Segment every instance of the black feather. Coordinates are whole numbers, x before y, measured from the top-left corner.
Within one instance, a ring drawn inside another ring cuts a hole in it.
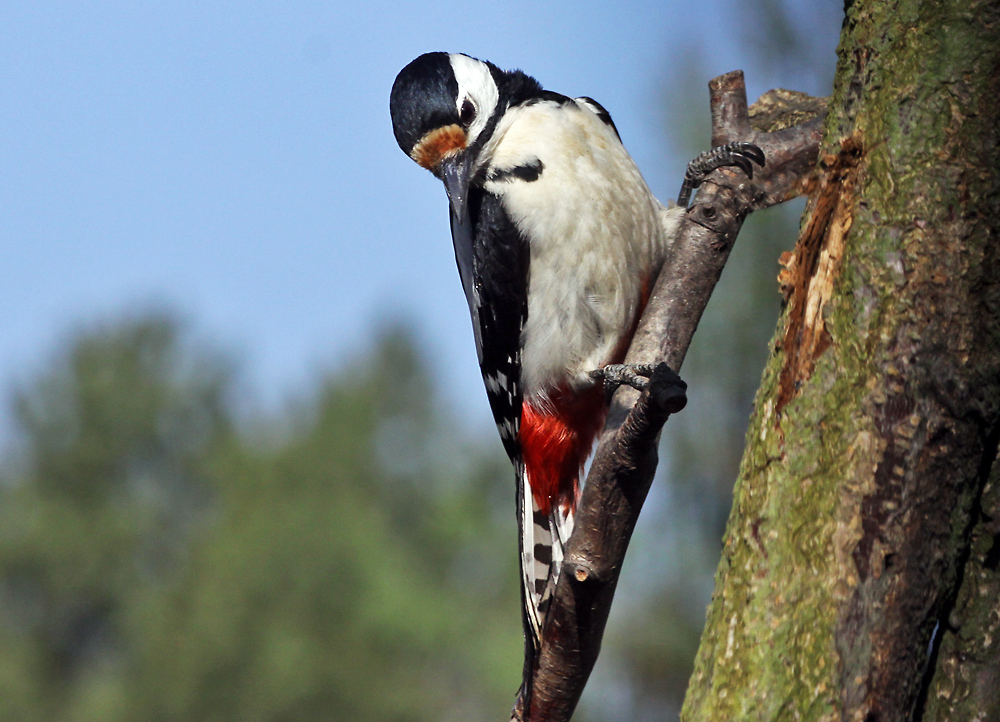
[[[500,431],[505,450],[512,461],[518,459],[520,454],[517,435],[520,423],[523,394],[521,384],[521,332],[527,317],[529,251],[527,242],[503,208],[500,199],[479,186],[470,188],[468,228],[465,234],[453,224],[453,239],[461,274],[463,255],[471,261],[469,277],[471,288],[466,288],[475,332],[479,349],[480,366],[494,419]],[[472,248],[462,248],[463,244],[470,244]]]
[[[443,52],[434,52],[422,55],[406,66],[396,77],[390,95],[390,113],[395,137],[401,149],[408,155],[420,139],[431,130],[459,122],[456,100],[458,92],[458,84],[451,67],[449,55]]]
[[[541,160],[536,158],[532,161],[511,168],[501,169],[494,168],[488,173],[487,180],[491,182],[516,179],[527,182],[532,182],[537,181],[540,177],[544,168],[544,165]]]

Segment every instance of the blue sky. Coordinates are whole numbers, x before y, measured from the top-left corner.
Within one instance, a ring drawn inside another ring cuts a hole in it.
[[[6,0],[0,7],[0,387],[4,397],[57,352],[59,341],[78,326],[153,307],[174,308],[211,342],[235,354],[252,397],[269,406],[305,388],[320,373],[364,349],[373,329],[390,317],[412,323],[441,371],[441,385],[466,417],[491,428],[475,362],[469,322],[452,255],[445,195],[438,182],[402,155],[393,139],[387,109],[389,89],[397,71],[423,51],[456,50],[525,70],[559,93],[593,96],[606,106],[653,189],[663,199],[676,193],[685,160],[671,154],[663,128],[670,67],[698,48],[705,79],[738,67],[746,69],[751,100],[769,87],[744,36],[747,14],[735,14],[736,0],[698,3],[391,3],[57,2]],[[10,434],[6,409],[0,419],[0,440]],[[836,31],[823,35],[832,54]]]

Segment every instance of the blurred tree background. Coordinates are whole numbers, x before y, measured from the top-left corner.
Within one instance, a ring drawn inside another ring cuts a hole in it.
[[[237,364],[197,339],[169,313],[152,313],[82,330],[65,342],[58,355],[15,395],[19,444],[0,464],[0,719],[46,722],[399,720],[484,720],[501,718],[514,699],[521,667],[512,474],[497,440],[469,436],[441,404],[428,363],[403,323],[379,329],[369,352],[328,375],[279,416],[261,417],[240,410]],[[766,212],[747,223],[683,368],[692,403],[665,427],[662,469],[630,550],[602,657],[577,719],[658,720],[676,717],[700,635],[749,412],[778,310],[777,257],[794,243],[799,204]],[[801,7],[775,2],[736,6],[745,19],[749,51],[766,60],[764,83],[826,94],[836,58],[813,50],[831,47],[840,26],[837,2]],[[665,131],[684,157],[703,149],[709,131],[702,50],[692,48],[664,81]],[[805,26],[825,35],[822,43],[792,31]]]
[[[4,467],[0,523],[0,718],[7,720],[377,720],[486,719],[505,707],[519,673],[521,647],[514,556],[507,553],[509,507],[506,461],[456,437],[444,411],[434,407],[434,390],[412,340],[400,328],[383,330],[370,356],[328,378],[284,419],[239,432],[231,413],[232,371],[220,356],[191,342],[176,321],[153,314],[80,334],[53,365],[17,397],[17,416],[23,436],[20,452]]]

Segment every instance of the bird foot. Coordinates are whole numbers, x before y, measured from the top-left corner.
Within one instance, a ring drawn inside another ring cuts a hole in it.
[[[679,411],[686,403],[686,384],[677,373],[662,362],[658,364],[612,364],[590,372],[590,377],[595,380],[603,380],[606,399],[610,405],[611,398],[620,386],[627,385],[641,391],[652,382],[662,394],[669,398],[669,403],[676,406]]]
[[[641,391],[646,387],[655,367],[653,364],[610,364],[602,368],[590,372],[590,377],[595,380],[603,380],[606,393],[612,394],[622,385],[627,385]]]
[[[751,143],[741,142],[731,142],[700,154],[688,164],[681,190],[678,197],[678,205],[684,208],[688,206],[693,191],[700,186],[707,176],[715,170],[725,167],[739,167],[751,180],[753,176],[753,162],[762,167],[766,164],[764,153],[759,147]]]

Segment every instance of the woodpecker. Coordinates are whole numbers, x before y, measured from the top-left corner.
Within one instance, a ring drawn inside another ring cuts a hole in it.
[[[452,237],[459,273],[471,316],[479,363],[496,427],[516,473],[527,675],[541,644],[547,609],[556,583],[579,494],[581,471],[608,412],[601,370],[622,362],[656,277],[675,235],[685,208],[664,206],[654,197],[624,146],[609,113],[591,97],[572,98],[543,89],[535,78],[460,54],[436,52],[419,56],[397,75],[389,99],[394,136],[403,152],[443,181],[449,201]],[[717,166],[737,165],[752,173],[748,157],[762,165],[763,157],[752,145],[737,144],[689,169],[686,192]]]

